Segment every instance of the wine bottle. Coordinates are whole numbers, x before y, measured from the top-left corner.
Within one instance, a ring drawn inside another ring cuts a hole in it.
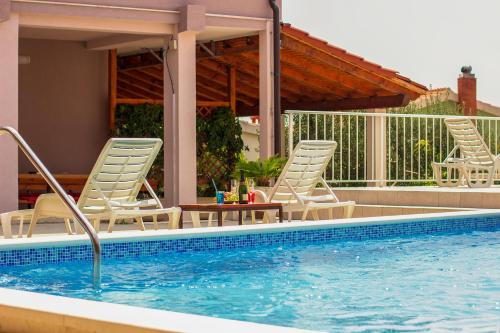
[[[248,204],[248,189],[247,185],[245,181],[244,172],[243,170],[240,170],[240,181],[238,193],[239,195],[239,203],[242,204]]]

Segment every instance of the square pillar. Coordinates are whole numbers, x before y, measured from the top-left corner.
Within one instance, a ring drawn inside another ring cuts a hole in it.
[[[183,31],[165,39],[165,49],[169,49],[165,58],[169,65],[164,67],[164,162],[165,197],[167,206],[174,206],[181,204],[196,203],[197,196],[196,191],[197,179],[196,164],[197,160],[196,155],[196,31]]]
[[[272,21],[267,21],[265,30],[259,31],[259,114],[260,130],[259,134],[260,152],[260,158],[263,159],[267,158],[275,154],[274,149],[274,126],[273,97],[273,88],[272,55]]]
[[[387,182],[383,181],[387,178],[387,165],[386,161],[387,159],[386,136],[386,118],[383,116],[368,116],[366,124],[366,151],[367,155],[366,160],[367,180],[380,180],[376,182],[369,182],[367,186],[385,186]],[[384,113],[386,109],[377,109],[375,110],[369,110],[373,113]]]
[[[18,62],[19,52],[18,48],[19,34],[19,15],[11,12],[9,18],[0,23],[0,126],[10,126],[18,129]],[[0,212],[13,210],[17,210],[18,206],[18,149],[16,144],[8,135],[0,136]]]

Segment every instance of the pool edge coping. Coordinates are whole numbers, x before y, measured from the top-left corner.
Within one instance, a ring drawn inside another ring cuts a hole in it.
[[[108,333],[123,332],[202,332],[208,331],[225,332],[250,332],[263,331],[271,333],[299,333],[316,332],[309,330],[212,317],[133,306],[37,293],[4,288],[0,288],[0,319],[2,323],[2,329],[31,332],[63,331],[76,329],[80,332],[104,332]]]
[[[343,228],[361,226],[407,223],[418,221],[426,221],[443,220],[464,217],[500,216],[500,209],[483,209],[475,211],[469,211],[404,215],[399,215],[380,217],[369,217],[315,221],[296,221],[280,223],[233,226],[196,228],[186,229],[168,229],[140,231],[136,230],[111,233],[99,233],[99,239],[102,244],[124,242],[166,240],[230,236],[260,233],[274,233],[288,231],[303,231],[321,228]],[[75,246],[89,244],[88,235],[49,235],[29,238],[0,239],[0,251],[14,250],[31,248]]]

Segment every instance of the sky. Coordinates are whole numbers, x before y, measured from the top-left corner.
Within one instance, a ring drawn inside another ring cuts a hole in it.
[[[328,41],[332,44],[388,68],[394,69],[413,80],[432,88],[449,87],[457,92],[457,78],[463,65],[471,65],[477,80],[478,100],[500,106],[500,0],[494,0],[283,0],[283,21],[308,32],[312,35]]]

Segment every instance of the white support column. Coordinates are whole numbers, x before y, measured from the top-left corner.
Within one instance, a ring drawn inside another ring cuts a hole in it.
[[[387,158],[386,143],[386,117],[378,116],[367,117],[366,127],[367,125],[366,137],[367,157],[366,161],[367,175],[367,180],[379,180],[381,181],[367,183],[370,186],[386,186],[386,181],[382,181],[387,179],[387,167],[386,162]],[[374,113],[384,113],[386,109],[377,109],[368,111]]]
[[[259,32],[259,111],[260,131],[259,135],[260,151],[260,158],[264,159],[274,155],[274,136],[273,93],[272,77],[273,75],[272,68],[272,23],[270,20],[266,25],[266,29]]]
[[[170,41],[170,47],[166,59],[168,66],[164,65],[164,141],[165,145],[164,162],[165,197],[167,206],[174,206],[179,204],[196,203],[197,196],[196,191],[197,178],[196,169],[196,31],[185,31],[166,38],[166,49]],[[174,43],[169,40],[176,40],[176,49],[172,49]],[[170,76],[168,70],[170,68]]]
[[[9,18],[0,23],[0,126],[10,126],[18,129],[18,61],[19,53],[18,49],[19,31],[19,15],[11,12]],[[0,137],[0,212],[15,210],[18,208],[18,151],[17,146],[13,140],[6,135]]]

